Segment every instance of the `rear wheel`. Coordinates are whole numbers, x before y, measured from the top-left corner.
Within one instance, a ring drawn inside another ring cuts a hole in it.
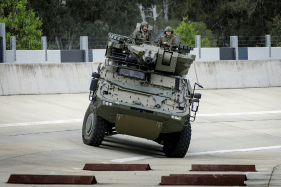
[[[191,136],[191,124],[188,122],[187,121],[185,125],[182,130],[181,132],[175,133],[166,134],[164,140],[164,144],[163,151],[164,153],[167,157],[182,158],[185,156],[188,150],[190,144]]]
[[[82,137],[84,144],[95,146],[99,147],[104,138],[107,127],[107,121],[102,118],[103,117],[98,116],[96,111],[97,111],[96,107],[93,102],[91,102],[85,114],[83,122],[82,131]]]

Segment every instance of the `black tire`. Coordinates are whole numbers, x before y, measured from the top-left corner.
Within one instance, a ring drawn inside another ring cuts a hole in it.
[[[83,122],[82,131],[82,137],[84,144],[95,146],[97,147],[100,146],[105,136],[105,134],[107,127],[107,121],[105,120],[101,117],[97,115],[96,110],[97,110],[96,107],[93,102],[91,102],[85,114]]]
[[[164,144],[163,151],[165,155],[165,156],[170,157],[177,158],[181,158],[185,157],[189,147],[191,138],[191,125],[188,121],[183,128],[183,130],[177,133],[174,133],[166,134],[164,140]]]

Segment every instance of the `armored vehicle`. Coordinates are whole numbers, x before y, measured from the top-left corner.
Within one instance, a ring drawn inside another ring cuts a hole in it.
[[[155,45],[146,44],[136,45],[132,39],[125,36],[109,33],[109,37],[107,45],[105,62],[100,64],[97,71],[92,73],[89,98],[91,102],[85,114],[82,129],[82,139],[85,144],[95,146],[100,146],[105,136],[117,134],[124,134],[151,140],[163,145],[163,152],[168,157],[184,157],[189,147],[191,136],[191,122],[195,120],[196,115],[199,105],[200,93],[194,93],[196,85],[203,87],[195,82],[193,90],[189,81],[185,77],[196,56],[188,54],[192,48],[187,46],[179,45],[178,48],[168,51]]]

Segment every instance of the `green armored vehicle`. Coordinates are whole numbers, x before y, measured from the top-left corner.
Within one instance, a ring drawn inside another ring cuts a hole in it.
[[[95,146],[99,146],[102,142],[105,136],[116,134],[124,134],[143,138],[154,141],[163,145],[163,152],[168,157],[184,157],[189,147],[191,136],[191,126],[190,122],[194,121],[199,104],[200,94],[194,92],[196,85],[203,87],[195,82],[193,90],[188,80],[184,78],[196,56],[188,54],[192,48],[180,44],[177,49],[166,51],[162,48],[149,44],[135,45],[131,38],[124,36],[110,33],[106,53],[106,59],[104,63],[99,65],[98,72],[93,72],[89,98],[91,102],[85,114],[82,130],[82,139],[85,144]]]

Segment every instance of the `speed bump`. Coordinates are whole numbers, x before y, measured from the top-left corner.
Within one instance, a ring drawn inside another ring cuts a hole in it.
[[[192,171],[256,171],[255,165],[207,165],[193,164],[192,167]]]
[[[95,178],[95,176],[86,176],[66,175],[31,175],[15,174],[11,174],[9,179],[8,179],[7,183],[29,184],[96,184],[97,182]]]
[[[85,164],[83,170],[100,171],[136,171],[147,170],[151,170],[149,164]]]
[[[244,180],[248,180],[247,179],[245,175],[236,175],[208,174],[204,175],[192,174],[172,174],[169,176],[162,176],[160,185],[211,185],[230,186],[244,186]]]

